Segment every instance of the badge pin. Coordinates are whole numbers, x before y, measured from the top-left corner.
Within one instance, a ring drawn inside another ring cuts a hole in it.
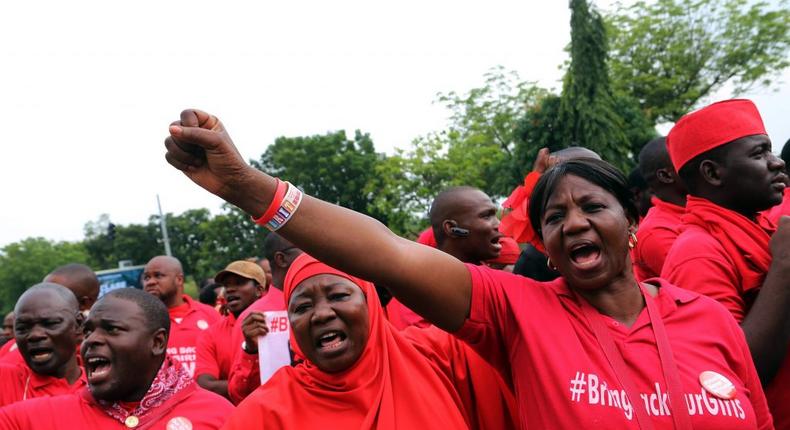
[[[129,428],[134,428],[138,426],[139,424],[139,418],[133,415],[130,415],[125,419],[124,424]]]
[[[712,371],[703,371],[699,376],[700,383],[705,390],[712,395],[721,399],[728,400],[735,398],[736,394],[736,389],[733,383],[723,375]]]
[[[166,426],[166,430],[192,430],[193,426],[190,420],[185,417],[175,417],[168,421]]]
[[[208,322],[205,322],[207,321],[201,319],[197,321],[197,327],[202,330],[206,330],[209,326]]]

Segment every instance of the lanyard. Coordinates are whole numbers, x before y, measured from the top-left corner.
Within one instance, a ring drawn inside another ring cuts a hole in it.
[[[668,391],[671,408],[671,414],[675,429],[684,430],[692,429],[691,421],[682,396],[680,378],[662,319],[651,295],[641,285],[639,286],[645,301],[653,333],[655,337],[659,357]],[[621,354],[600,315],[587,300],[577,294],[582,310],[596,337],[610,365],[632,404],[640,429],[645,430],[653,430],[654,426],[644,407],[639,403],[640,397]]]

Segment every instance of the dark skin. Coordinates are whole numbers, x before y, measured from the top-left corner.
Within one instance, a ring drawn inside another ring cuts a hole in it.
[[[10,312],[4,317],[3,324],[3,336],[7,339],[13,339],[14,335],[13,331],[14,317],[14,312]]]
[[[99,292],[99,284],[95,274],[87,267],[72,267],[68,269],[58,270],[49,274],[44,278],[44,282],[50,282],[62,285],[72,291],[78,300],[81,311],[88,312],[97,299]]]
[[[92,310],[84,326],[85,339],[82,345],[81,352],[91,392],[98,400],[132,402],[140,401],[149,389],[165,357],[168,335],[164,328],[152,329],[147,325],[147,319],[143,310],[134,302],[110,296],[98,301]],[[99,359],[109,363],[109,372],[99,372],[92,364],[94,359]]]
[[[446,253],[397,236],[376,220],[344,208],[305,196],[297,213],[278,233],[318,259],[338,269],[381,285],[387,285],[398,300],[440,328],[451,332],[459,329],[468,316],[471,302],[471,279],[465,264]],[[188,110],[181,113],[181,119],[170,126],[170,135],[165,141],[167,161],[200,186],[258,218],[268,207],[275,193],[276,183],[274,178],[249,166],[233,144],[227,132],[217,118],[200,111]],[[643,303],[636,310],[632,298],[615,293],[595,296],[596,308],[608,315],[616,313],[612,309],[628,308],[625,313],[638,313]],[[348,231],[354,231],[357,240],[348,241]]]
[[[65,379],[70,384],[76,382],[82,372],[79,366],[75,352],[81,336],[82,316],[79,312],[76,300],[65,288],[57,286],[65,291],[66,297],[51,290],[44,289],[27,291],[19,300],[15,309],[15,337],[19,350],[29,368],[39,374]]]
[[[784,162],[771,152],[771,141],[766,135],[755,135],[739,139],[728,144],[722,161],[707,159],[700,163],[694,189],[696,195],[703,197],[721,206],[737,212],[751,219],[755,219],[757,213],[781,202],[787,178]],[[783,216],[779,221],[777,230],[771,238],[770,245],[772,261],[758,295],[741,324],[761,381],[765,385],[771,382],[781,366],[790,340],[790,291],[787,287],[787,281],[790,277],[790,217]]]
[[[228,301],[227,308],[236,318],[256,300],[265,295],[265,288],[259,285],[254,280],[242,277],[233,273],[229,273],[216,281],[225,286]],[[202,374],[197,376],[197,381],[200,386],[223,396],[229,399],[228,388],[228,381],[225,379],[218,379],[211,375],[207,374]]]
[[[442,209],[450,218],[443,220],[442,225],[444,237],[438,248],[464,262],[478,264],[486,260],[497,258],[501,249],[499,239],[503,235],[498,231],[499,221],[496,215],[497,209],[491,198],[481,191],[474,189],[464,189],[453,193],[452,198],[445,201],[447,207]],[[469,235],[464,237],[453,235],[452,227],[460,227],[469,231]]]
[[[166,256],[157,256],[150,260],[145,267],[142,277],[143,289],[148,292],[158,297],[169,308],[177,307],[184,303],[183,296],[183,289],[184,277],[181,265],[176,259]]]

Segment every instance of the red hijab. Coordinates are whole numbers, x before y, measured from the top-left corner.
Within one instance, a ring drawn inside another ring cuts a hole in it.
[[[245,400],[229,420],[226,429],[263,428],[393,429],[409,429],[413,428],[442,430],[467,428],[460,401],[449,379],[386,320],[373,285],[332,268],[303,253],[294,261],[285,278],[284,291],[287,304],[293,291],[302,281],[319,274],[330,274],[346,278],[358,286],[365,295],[368,308],[370,334],[366,346],[357,362],[349,369],[336,373],[326,373],[307,360],[296,367],[283,368]]]

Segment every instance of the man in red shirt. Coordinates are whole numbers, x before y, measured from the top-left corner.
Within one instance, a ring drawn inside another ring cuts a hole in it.
[[[198,341],[196,374],[197,381],[200,386],[228,398],[227,381],[233,359],[239,349],[233,345],[233,331],[239,320],[239,315],[254,302],[266,294],[269,288],[266,282],[266,275],[260,265],[254,262],[241,260],[232,262],[222,271],[217,274],[214,278],[217,283],[224,286],[228,313],[220,322],[214,324],[207,330],[202,333]]]
[[[79,312],[77,300],[69,290],[60,285],[49,283],[42,283],[33,286],[22,294],[15,307],[15,332],[18,348],[24,360],[22,364],[0,364],[0,406],[39,397],[71,393],[85,386],[84,375],[78,363],[75,352],[81,338],[81,326],[83,318]]]
[[[287,306],[282,292],[285,276],[293,261],[303,252],[277,233],[271,232],[266,237],[263,244],[264,250],[264,256],[271,264],[271,287],[265,295],[240,314],[239,319],[243,324],[236,324],[233,333],[233,344],[236,351],[228,380],[228,391],[231,401],[235,404],[239,403],[260,385],[260,379],[257,344],[258,337],[265,335],[268,331],[264,312],[286,310]]]
[[[661,275],[676,285],[710,296],[724,305],[741,324],[778,429],[790,429],[790,357],[787,353],[790,339],[790,322],[787,311],[790,307],[790,290],[786,281],[790,278],[790,218],[781,218],[778,227],[759,212],[781,202],[787,179],[784,162],[774,155],[760,115],[753,103],[747,100],[729,100],[711,105],[681,118],[667,136],[668,149],[674,165],[689,191],[681,232],[667,256]]]
[[[86,367],[88,386],[77,393],[22,402],[0,409],[0,428],[9,430],[104,429],[144,428],[149,429],[219,429],[232,410],[232,405],[220,396],[198,387],[182,366],[166,356],[170,320],[165,306],[150,295],[132,287],[113,291],[102,297],[93,308],[85,324],[85,339],[82,346],[82,357]]]
[[[638,280],[643,280],[659,276],[667,254],[679,233],[681,217],[685,210],[686,196],[687,192],[672,164],[666,145],[666,140],[663,136],[649,141],[641,150],[639,156],[639,170],[653,193],[652,206],[639,224],[636,234],[637,243],[632,253],[635,274]]]
[[[194,377],[197,355],[198,336],[213,324],[220,321],[220,316],[214,308],[195,301],[183,293],[184,275],[180,261],[173,257],[167,256],[157,256],[150,260],[145,267],[143,274],[143,290],[158,298],[167,306],[171,320],[168,349],[168,355],[180,362],[187,371],[190,377]]]
[[[49,282],[58,284],[63,286],[70,290],[78,300],[80,310],[85,316],[97,299],[99,292],[99,282],[94,272],[87,266],[83,264],[71,263],[59,267],[54,270],[44,278],[43,282]],[[12,341],[4,345],[0,350],[0,363],[21,364],[23,360],[17,348],[16,343]]]

